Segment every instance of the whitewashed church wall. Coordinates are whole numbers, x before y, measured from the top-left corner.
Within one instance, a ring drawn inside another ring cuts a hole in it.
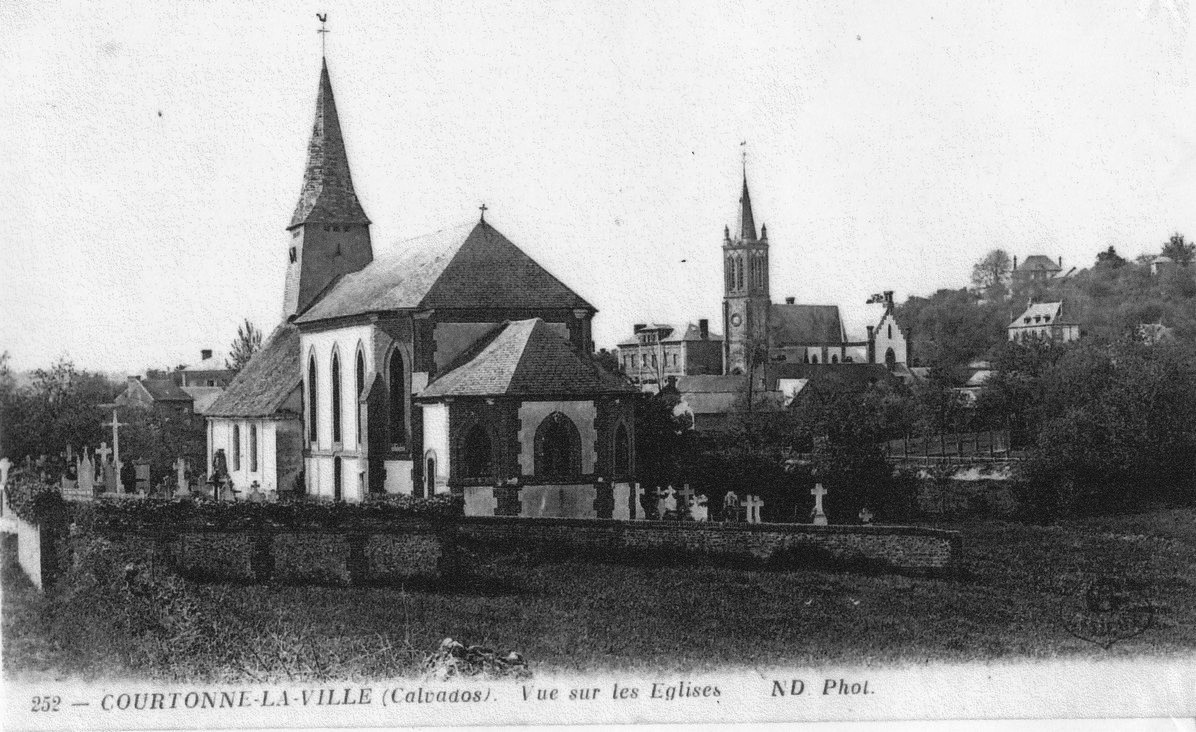
[[[387,494],[413,494],[412,472],[413,464],[411,460],[386,460],[384,464],[386,476],[383,488]]]
[[[302,369],[304,394],[311,394],[308,382],[310,357],[314,355],[317,371],[317,449],[327,450],[332,448],[332,401],[331,374],[332,354],[335,346],[340,358],[341,418],[341,445],[352,446],[357,445],[356,392],[356,356],[359,342],[363,347],[367,384],[375,370],[371,345],[372,327],[368,325],[360,325],[319,332],[301,334]]]
[[[277,490],[277,478],[275,472],[275,424],[273,420],[227,419],[214,419],[209,422],[208,464],[203,472],[210,473],[215,450],[223,449],[227,461],[229,476],[237,490],[245,491],[256,480],[263,490]],[[250,440],[252,435],[251,425],[257,425],[258,458],[256,471],[252,469]],[[234,427],[240,427],[240,465],[239,470],[235,459]]]
[[[893,349],[895,357],[897,363],[907,363],[907,347],[906,340],[895,320],[891,315],[886,315],[881,321],[877,329],[875,339],[875,357],[877,363],[885,364],[885,355],[889,347]],[[891,325],[892,337],[888,336]]]
[[[449,423],[449,411],[446,403],[423,404],[423,440],[425,465],[429,456],[434,457],[436,469],[435,486],[436,492],[447,492],[447,479],[450,474]]]
[[[558,411],[569,417],[577,428],[580,436],[582,472],[588,474],[593,472],[597,459],[597,439],[595,425],[597,410],[593,401],[571,401],[531,402],[522,402],[519,410],[520,428],[519,436],[522,471],[527,475],[534,471],[534,441],[537,428],[549,414]]]

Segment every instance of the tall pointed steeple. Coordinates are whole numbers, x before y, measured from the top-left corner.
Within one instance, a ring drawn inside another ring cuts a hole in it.
[[[322,60],[315,118],[309,143],[307,160],[301,193],[291,221],[287,228],[291,235],[290,239],[283,311],[287,319],[305,311],[332,280],[341,275],[358,271],[373,260],[369,221],[355,193],[326,62]]]
[[[757,240],[756,231],[745,171],[740,201],[739,214],[737,224],[736,235],[741,241],[748,242]]]
[[[308,148],[308,158],[300,197],[288,229],[308,223],[348,224],[366,225],[370,222],[355,194],[326,61],[322,59],[322,63],[314,122]]]

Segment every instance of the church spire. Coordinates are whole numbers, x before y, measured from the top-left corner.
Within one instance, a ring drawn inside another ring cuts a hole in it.
[[[300,197],[288,229],[310,223],[367,225],[371,224],[355,194],[326,62],[322,60],[314,123],[308,149],[308,158]]]
[[[756,241],[757,239],[749,192],[745,172],[743,179],[743,184],[741,196],[739,201],[740,207],[736,231],[736,236],[742,241]]]

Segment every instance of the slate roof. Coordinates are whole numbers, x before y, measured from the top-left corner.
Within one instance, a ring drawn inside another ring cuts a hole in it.
[[[193,413],[198,414],[205,415],[214,402],[225,390],[221,387],[193,386],[184,386],[180,388],[192,397],[193,401]]]
[[[1057,272],[1063,270],[1058,262],[1044,255],[1031,255],[1025,259],[1025,261],[1018,265],[1017,271],[1029,270],[1030,271],[1044,271]]]
[[[692,341],[705,341],[722,342],[723,336],[713,331],[708,331],[708,338],[702,339],[698,324],[688,323],[684,329],[672,325],[654,324],[648,326],[643,330],[659,330],[667,334],[661,337],[661,343],[670,343]],[[618,347],[638,347],[640,344],[637,336],[634,335],[618,343]]]
[[[838,306],[829,305],[777,304],[771,304],[769,319],[769,337],[772,347],[780,347],[789,345],[830,343],[837,344],[843,342],[843,330]]]
[[[750,242],[757,241],[756,231],[748,187],[745,173],[739,203],[739,210],[735,234],[739,241]]]
[[[598,394],[617,393],[637,393],[637,389],[623,378],[608,372],[574,351],[568,341],[562,338],[545,322],[537,318],[506,323],[481,339],[474,348],[441,376],[427,386],[418,396],[424,398],[455,396],[511,396],[530,397],[548,395],[590,397]]]
[[[289,228],[308,223],[370,224],[355,193],[326,63],[322,62],[315,115],[302,188]]]
[[[1008,327],[1019,327],[1019,328],[1040,326],[1048,324],[1065,323],[1062,317],[1062,302],[1052,302],[1048,303],[1033,303],[1019,316],[1012,321]]]
[[[446,229],[405,242],[394,255],[376,259],[360,271],[344,275],[295,322],[302,324],[338,317],[393,310],[437,308],[526,310],[533,309],[595,309],[485,221]]]
[[[192,402],[192,397],[184,391],[170,379],[142,379],[137,382],[150,394],[154,401],[167,402]]]
[[[301,383],[300,341],[298,328],[290,324],[282,324],[271,334],[262,347],[250,360],[206,412],[206,416],[231,417],[259,417],[289,416],[290,412],[281,410],[287,398]]]

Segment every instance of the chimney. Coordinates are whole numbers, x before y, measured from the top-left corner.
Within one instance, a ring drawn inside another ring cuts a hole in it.
[[[785,300],[785,304],[791,305],[795,304],[795,297],[786,297]]]
[[[201,349],[201,360],[207,360],[211,358],[213,353],[212,349]]]
[[[700,338],[703,340],[709,340],[709,323],[708,319],[700,319],[698,323],[699,329]]]
[[[1012,267],[1013,271],[1016,271],[1018,266],[1018,259],[1016,255],[1013,258],[1013,265]]]
[[[646,324],[642,323],[638,323],[633,326],[633,333],[638,333],[646,328]]]

